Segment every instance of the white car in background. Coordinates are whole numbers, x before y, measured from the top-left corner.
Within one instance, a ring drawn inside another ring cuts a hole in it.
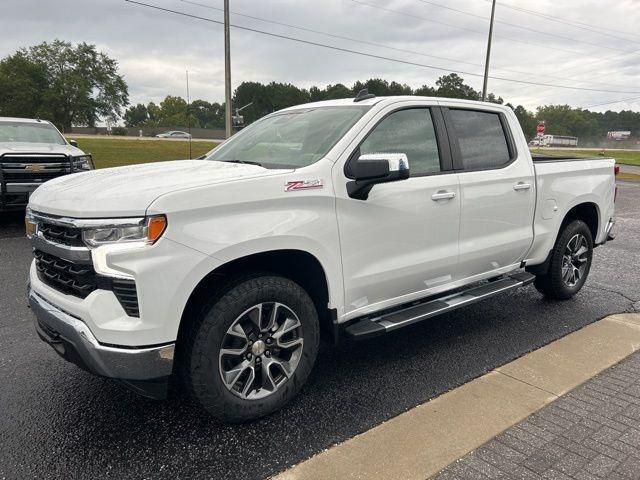
[[[189,133],[181,131],[168,131],[157,135],[156,134],[156,138],[177,138],[188,139],[192,137]]]

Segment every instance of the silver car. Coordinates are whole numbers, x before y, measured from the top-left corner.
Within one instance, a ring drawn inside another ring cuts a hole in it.
[[[181,131],[168,131],[163,133],[156,135],[157,138],[184,138],[188,139],[192,137],[189,133]]]

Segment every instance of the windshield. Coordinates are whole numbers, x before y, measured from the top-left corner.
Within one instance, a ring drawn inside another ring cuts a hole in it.
[[[325,156],[328,152],[370,107],[366,106],[337,106],[302,109],[279,113],[266,117],[254,123],[207,155],[206,159],[211,160],[256,163],[268,168],[298,168],[313,164]]]
[[[0,121],[0,142],[19,143],[42,143],[63,145],[67,144],[65,140],[54,127],[47,123],[38,123],[11,121]]]

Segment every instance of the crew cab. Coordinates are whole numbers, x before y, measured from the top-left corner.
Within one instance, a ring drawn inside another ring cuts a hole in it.
[[[45,181],[67,174],[91,169],[93,165],[91,156],[78,149],[76,144],[67,141],[52,123],[44,120],[34,119],[0,117],[0,212],[26,208],[29,195]]]
[[[451,99],[406,96],[379,98],[364,92],[354,99],[333,100],[287,108],[258,120],[201,159],[136,165],[75,174],[46,183],[31,196],[25,223],[36,255],[30,271],[29,299],[39,336],[65,358],[97,374],[118,379],[144,395],[160,398],[166,394],[169,379],[176,377],[211,414],[229,421],[249,420],[272,412],[287,403],[306,381],[318,353],[319,340],[350,341],[380,335],[531,283],[547,297],[566,300],[582,289],[591,268],[593,248],[614,238],[615,161],[607,158],[532,158],[514,112],[504,105]]]

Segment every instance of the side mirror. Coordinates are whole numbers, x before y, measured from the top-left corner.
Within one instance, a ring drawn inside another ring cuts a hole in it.
[[[375,184],[392,182],[402,180],[409,178],[410,173],[409,164],[406,154],[402,153],[378,153],[374,154],[367,154],[361,155],[355,163],[353,169],[354,180],[347,183],[347,190],[349,197],[357,199],[366,200],[370,191]]]
[[[78,145],[77,141],[73,139],[69,139],[68,141],[70,145],[71,145],[77,148],[78,146]]]

